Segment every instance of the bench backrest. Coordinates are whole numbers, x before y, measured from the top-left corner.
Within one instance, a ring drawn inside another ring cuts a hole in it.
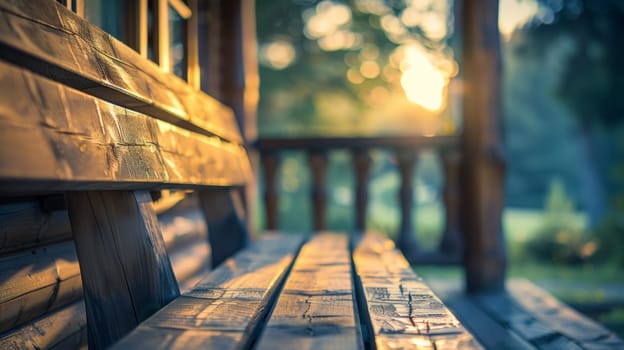
[[[90,348],[101,348],[111,344],[180,293],[166,250],[152,202],[152,196],[162,189],[195,190],[210,233],[213,264],[221,261],[245,244],[247,233],[240,205],[240,190],[252,177],[251,166],[237,120],[245,120],[250,104],[245,97],[245,75],[241,67],[245,57],[224,57],[241,51],[232,46],[209,54],[207,68],[212,76],[220,76],[221,83],[208,85],[223,101],[231,103],[234,110],[173,75],[162,71],[160,67],[55,1],[0,1],[0,195],[3,203],[30,203],[25,198],[60,198],[60,207],[67,210],[79,263],[88,324]],[[239,35],[244,1],[211,2],[211,6],[231,17],[223,20],[222,37]],[[26,322],[54,308],[50,304],[30,316],[6,320],[12,327]],[[59,282],[64,277],[57,256],[52,256]],[[31,299],[18,297],[20,305],[30,307]],[[9,308],[16,299],[9,299],[5,305],[0,298],[0,308]],[[17,239],[3,233],[9,247]],[[157,1],[159,7],[167,9],[168,1]],[[63,317],[70,318],[81,310],[74,310]],[[22,247],[34,247],[33,242],[22,242]],[[232,40],[230,45],[241,45],[240,40]],[[79,278],[72,289],[80,288]],[[41,286],[24,287],[33,291]],[[237,75],[241,81],[230,80]]]

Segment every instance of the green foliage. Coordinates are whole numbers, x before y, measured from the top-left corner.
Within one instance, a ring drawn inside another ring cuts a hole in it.
[[[574,215],[573,204],[571,200],[566,193],[563,185],[560,180],[554,179],[551,183],[550,190],[547,196],[545,206],[545,213],[541,227],[533,238],[528,241],[525,246],[525,253],[537,261],[558,264],[576,264],[585,262],[595,254],[597,247],[596,240],[590,237],[585,233],[572,225]]]

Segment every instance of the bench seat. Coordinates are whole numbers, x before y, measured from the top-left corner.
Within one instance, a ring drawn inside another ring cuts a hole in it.
[[[181,295],[145,321],[131,333],[115,345],[113,349],[174,349],[207,348],[231,349],[246,348],[266,349],[283,348],[323,349],[358,349],[375,347],[381,349],[409,348],[454,349],[481,349],[480,345],[426,285],[410,268],[407,262],[391,241],[380,235],[369,233],[350,242],[347,235],[320,233],[307,239],[295,235],[269,234],[223,263],[190,291]]]

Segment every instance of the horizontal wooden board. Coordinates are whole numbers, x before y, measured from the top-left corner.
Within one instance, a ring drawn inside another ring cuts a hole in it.
[[[240,348],[249,343],[257,326],[268,310],[267,305],[289,266],[302,240],[301,236],[289,235],[272,235],[264,237],[225,262],[207,276],[189,292],[178,298],[145,321],[134,331],[113,347],[117,349],[135,348],[142,349],[183,349],[196,347],[227,349]]]
[[[78,263],[73,242],[69,241],[0,258],[0,332],[6,331],[18,325],[31,320],[49,311],[79,299],[82,295],[82,288]]]
[[[74,349],[84,345],[86,340],[86,317],[84,303],[80,301],[46,315],[7,333],[0,335],[0,349],[30,349],[34,350],[45,349]]]
[[[10,64],[0,62],[0,85],[13,87],[0,96],[0,193],[20,193],[26,191],[35,191],[107,189],[135,189],[140,188],[222,186],[243,185],[251,176],[251,169],[245,149],[241,146],[179,128],[170,124],[103,101],[39,76]]]
[[[354,244],[353,261],[361,283],[373,330],[375,343],[378,349],[422,347],[436,349],[481,349],[480,345],[431,290],[411,269],[404,257],[395,249],[392,241],[378,234],[368,233]]]
[[[521,308],[532,315],[541,322],[544,326],[554,330],[568,339],[567,344],[571,341],[583,348],[592,349],[611,349],[620,348],[624,349],[624,341],[602,326],[590,319],[582,315],[561,302],[529,281],[515,279],[508,282],[507,287],[510,296],[516,303]],[[559,344],[565,341],[561,339],[558,339]]]
[[[213,135],[238,143],[242,141],[232,110],[214,99],[194,89],[176,76],[161,71],[159,67],[100,29],[84,20],[56,2],[44,0],[33,0],[17,2],[0,1],[0,57],[67,85],[122,106],[160,119],[191,131]]]
[[[256,349],[296,348],[307,349],[362,349],[363,345],[359,327],[359,321],[355,307],[348,243],[348,238],[344,235],[318,234],[305,244],[295,262],[263,333],[257,344]]]
[[[66,210],[42,210],[42,203],[38,200],[30,199],[17,202],[0,204],[0,243],[0,255],[57,242],[71,239],[71,230]]]

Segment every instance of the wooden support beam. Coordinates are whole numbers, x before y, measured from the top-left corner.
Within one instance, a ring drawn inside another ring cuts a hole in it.
[[[366,218],[368,202],[368,187],[369,173],[371,161],[370,155],[368,149],[359,149],[359,148],[352,151],[353,163],[355,182],[355,229],[359,235],[366,229]]]
[[[460,257],[462,253],[462,239],[460,229],[459,217],[461,209],[460,205],[459,170],[461,157],[458,150],[449,149],[444,151],[441,155],[443,164],[444,174],[444,180],[443,197],[445,216],[445,226],[442,238],[438,250],[448,256]]]
[[[276,152],[267,152],[261,154],[263,169],[265,189],[264,197],[266,221],[266,228],[269,230],[276,230],[278,227],[278,201],[277,172],[279,165],[279,154]]]
[[[199,191],[200,203],[208,228],[208,234],[211,250],[212,266],[215,267],[245,246],[249,240],[249,236],[245,221],[245,216],[239,192],[235,189],[217,189],[213,190]]]
[[[412,149],[397,149],[396,154],[397,165],[400,175],[400,179],[401,183],[399,193],[399,198],[401,214],[401,221],[397,241],[397,245],[409,259],[419,251],[418,245],[414,236],[413,225],[413,193],[414,189],[413,182],[413,177],[416,159],[415,151]]]
[[[88,192],[68,192],[66,196],[69,215],[76,246],[82,277],[88,324],[89,348],[94,349],[101,349],[109,346],[129,332],[141,322],[179,295],[179,291],[152,206],[151,199],[147,192],[114,191],[90,191]]]
[[[309,164],[311,175],[312,184],[310,193],[313,205],[313,231],[319,231],[324,230],[326,225],[327,196],[326,193],[326,173],[328,158],[326,151],[313,149],[309,153]]]
[[[462,56],[464,83],[464,113],[462,149],[460,198],[464,204],[461,211],[461,230],[464,235],[465,248],[464,263],[466,274],[466,287],[469,292],[502,290],[504,286],[506,263],[505,248],[502,230],[502,211],[504,203],[504,188],[505,158],[503,148],[501,128],[501,87],[500,74],[501,70],[500,37],[498,29],[498,0],[475,0],[463,2],[463,31],[464,35]]]

